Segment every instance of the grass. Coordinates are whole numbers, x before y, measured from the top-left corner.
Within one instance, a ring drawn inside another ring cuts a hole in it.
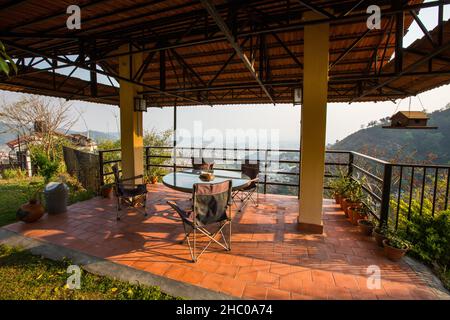
[[[132,284],[107,277],[94,275],[82,269],[81,278],[81,288],[78,290],[72,290],[67,287],[66,283],[67,279],[71,274],[67,273],[67,268],[71,263],[67,261],[58,262],[34,255],[28,251],[1,245],[0,246],[0,299],[17,300],[32,300],[36,299],[41,300],[174,300],[175,298],[160,291],[159,287]]]
[[[16,212],[18,208],[29,200],[30,194],[32,194],[29,186],[30,182],[35,182],[44,187],[44,182],[42,177],[34,177],[32,178],[18,178],[5,180],[0,178],[0,226],[3,226],[12,223],[16,221]],[[69,186],[70,191],[69,194],[69,204],[87,200],[96,195],[92,192],[84,190],[75,190]]]
[[[11,223],[16,220],[16,212],[19,207],[24,203],[28,201],[29,193],[29,179],[11,179],[7,180],[0,180],[0,226],[6,225]],[[33,179],[33,181],[39,181],[39,177],[38,179]]]

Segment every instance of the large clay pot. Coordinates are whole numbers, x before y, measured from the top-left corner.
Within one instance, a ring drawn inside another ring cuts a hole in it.
[[[385,255],[386,253],[387,258],[393,261],[400,261],[409,249],[408,247],[407,247],[403,249],[396,248],[389,245],[388,239],[384,239],[386,240],[383,240],[384,249]]]
[[[104,187],[101,189],[102,197],[104,198],[111,199],[113,196],[113,188],[112,186],[110,187]]]
[[[334,195],[335,201],[335,203],[340,205],[341,201],[341,197],[342,199],[341,195],[337,194]]]
[[[341,202],[340,203],[341,207],[344,212],[346,217],[350,217],[348,215],[347,207],[347,204],[348,202],[346,198],[341,198]]]
[[[45,213],[45,209],[43,205],[37,200],[31,200],[25,204],[22,205],[18,210],[16,214],[17,219],[27,223],[31,223],[36,221],[40,219],[44,214]]]
[[[376,227],[373,231],[373,235],[375,239],[377,244],[379,245],[377,246],[384,247],[383,242],[386,238],[386,236],[381,233],[377,232],[377,231]]]
[[[365,218],[364,216],[360,214],[360,213],[357,209],[359,208],[357,207],[351,206],[353,207],[348,207],[348,213],[350,221],[353,225],[358,225],[358,220],[361,220]]]
[[[367,236],[371,236],[374,228],[374,225],[369,222],[368,220],[364,219],[359,219],[357,222],[360,230],[363,235]]]

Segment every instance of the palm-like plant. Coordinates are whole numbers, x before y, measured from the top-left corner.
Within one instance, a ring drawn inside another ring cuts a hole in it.
[[[3,73],[9,75],[12,68],[16,74],[17,72],[17,67],[16,65],[9,55],[6,53],[6,49],[2,42],[0,40],[0,73]]]

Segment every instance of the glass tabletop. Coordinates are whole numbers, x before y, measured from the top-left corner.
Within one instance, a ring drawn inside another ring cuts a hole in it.
[[[209,171],[214,175],[214,179],[207,182],[200,179],[199,175],[205,171],[189,169],[181,172],[171,173],[164,176],[162,180],[164,185],[168,186],[170,188],[183,192],[189,192],[189,193],[193,191],[193,185],[197,183],[219,183],[228,180],[232,180],[232,189],[235,190],[241,188],[245,186],[250,182],[250,178],[244,174],[240,172],[231,171],[225,170],[217,170]]]

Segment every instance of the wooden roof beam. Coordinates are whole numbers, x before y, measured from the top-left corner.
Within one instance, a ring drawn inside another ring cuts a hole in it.
[[[332,19],[336,18],[334,15],[319,7],[312,4],[308,1],[304,0],[297,0],[300,4],[317,13],[325,17],[326,18]]]
[[[202,5],[203,5],[215,22],[218,27],[224,34],[228,41],[244,64],[245,66],[258,83],[261,88],[267,96],[272,103],[275,104],[275,102],[273,98],[264,84],[255,71],[250,61],[243,51],[223,19],[218,12],[215,7],[213,3],[209,0],[201,0]]]

